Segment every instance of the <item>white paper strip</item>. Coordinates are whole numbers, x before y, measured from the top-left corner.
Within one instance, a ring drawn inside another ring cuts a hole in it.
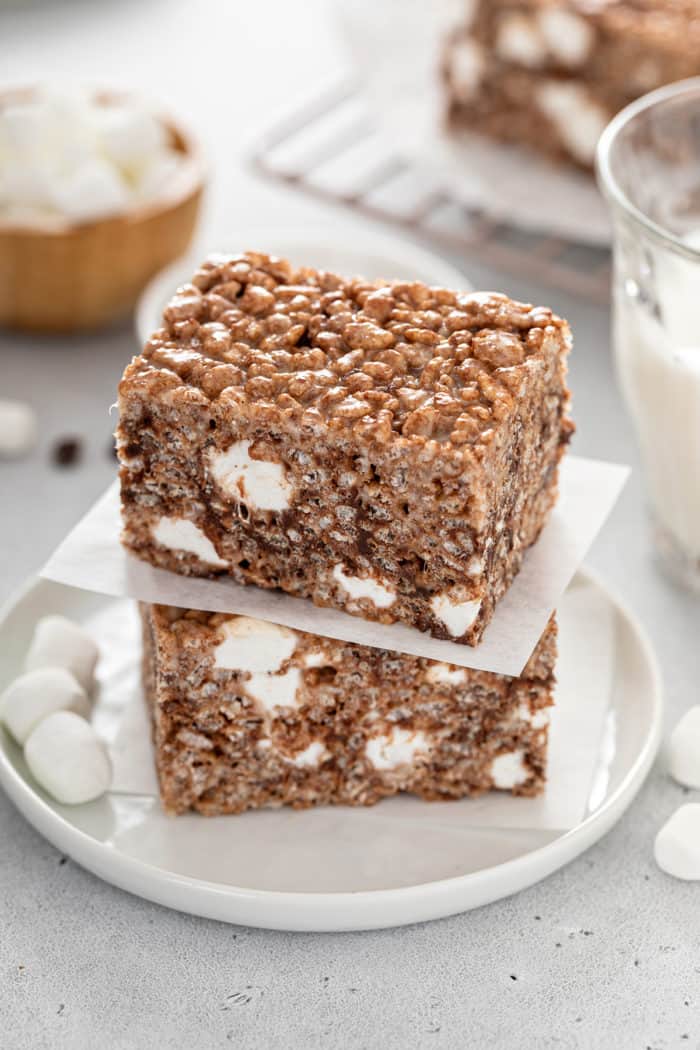
[[[471,826],[510,829],[564,830],[577,825],[585,816],[611,694],[614,671],[614,615],[608,599],[584,577],[576,577],[558,607],[560,652],[557,670],[556,704],[552,712],[548,782],[544,795],[537,799],[523,799],[495,792],[478,799],[438,804],[403,795],[372,808],[353,812],[369,837],[376,820],[389,821],[393,834],[400,833],[415,841],[416,824],[442,831],[444,848],[450,849],[450,835]],[[140,685],[140,643],[138,617],[132,603],[116,602],[85,624],[101,646],[100,689],[95,712],[95,725],[108,741],[114,768],[113,789],[117,793],[158,795],[149,720]],[[306,832],[312,835],[317,823],[304,821]]]
[[[41,575],[58,582],[106,594],[206,611],[244,614],[319,635],[421,656],[462,666],[517,676],[526,664],[552,612],[616,500],[629,472],[626,467],[568,456],[562,464],[559,502],[537,543],[527,552],[520,572],[499,606],[481,644],[476,648],[436,639],[408,626],[376,624],[336,610],[316,607],[309,601],[220,578],[212,580],[186,577],[153,567],[128,554],[119,543],[120,521],[118,486],[114,484],[66,538],[41,571]]]

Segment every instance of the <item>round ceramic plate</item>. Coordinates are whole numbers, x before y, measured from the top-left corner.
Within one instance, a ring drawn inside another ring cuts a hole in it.
[[[371,233],[339,225],[315,230],[313,226],[303,230],[267,230],[258,227],[236,231],[235,236],[227,237],[225,245],[215,250],[240,252],[247,249],[260,250],[289,259],[295,266],[307,265],[345,275],[361,275],[371,280],[378,279],[416,280],[457,290],[469,290],[470,284],[462,273],[439,257],[407,240],[382,233]],[[144,343],[160,324],[163,309],[177,287],[189,281],[205,256],[216,249],[209,247],[193,250],[157,275],[141,295],[136,312],[136,330],[140,342]]]
[[[462,912],[517,892],[561,868],[606,833],[630,803],[645,778],[657,750],[661,724],[661,694],[655,658],[637,622],[593,577],[579,572],[560,604],[559,713],[567,712],[568,728],[553,719],[549,786],[543,800],[514,799],[496,792],[482,800],[431,804],[410,798],[391,799],[369,809],[334,808],[264,811],[229,817],[165,816],[148,784],[153,775],[147,726],[130,738],[131,775],[147,777],[140,792],[122,789],[86,805],[69,807],[56,804],[33,782],[18,746],[0,729],[0,782],[23,814],[51,843],[106,881],[145,898],[182,911],[229,922],[286,930],[354,930],[402,925]],[[0,691],[19,670],[37,618],[59,612],[85,624],[100,642],[102,654],[94,720],[100,732],[113,741],[125,723],[125,710],[139,710],[137,626],[133,604],[39,579],[11,604],[0,621]],[[572,815],[572,804],[581,805],[578,816]]]

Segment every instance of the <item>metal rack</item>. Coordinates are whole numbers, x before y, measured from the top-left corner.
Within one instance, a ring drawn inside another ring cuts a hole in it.
[[[250,158],[257,172],[331,203],[342,204],[366,216],[403,227],[460,254],[475,255],[488,264],[510,273],[525,273],[533,279],[598,302],[608,301],[611,259],[606,248],[570,242],[550,235],[534,233],[497,221],[482,210],[470,208],[454,198],[431,169],[396,154],[376,130],[355,83],[346,79],[320,86],[313,95],[292,105],[255,143]]]

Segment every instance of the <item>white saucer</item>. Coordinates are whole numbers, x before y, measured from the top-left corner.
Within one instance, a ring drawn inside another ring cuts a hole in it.
[[[401,800],[391,800],[369,810],[333,808],[296,812],[287,810],[208,819],[194,815],[168,819],[153,796],[112,793],[88,805],[67,808],[52,801],[34,784],[19,749],[4,730],[0,730],[0,782],[20,810],[42,835],[81,865],[118,887],[175,909],[223,921],[284,930],[354,930],[402,925],[465,911],[509,895],[540,880],[570,861],[606,833],[629,805],[651,767],[660,739],[662,706],[659,676],[653,653],[637,622],[593,577],[580,572],[572,586],[592,587],[610,613],[611,701],[585,817],[568,832],[516,829],[505,834],[487,826],[464,827],[457,803],[414,803],[430,807],[431,819],[397,835],[395,801],[401,818]],[[115,618],[118,600],[40,580],[31,584],[0,618],[0,689],[19,671],[36,619],[54,611],[91,625]],[[111,676],[110,700],[101,699],[101,731],[120,704],[119,678],[109,666],[109,646],[103,645],[102,673]],[[586,704],[585,686],[579,699]]]
[[[136,332],[142,345],[160,325],[163,309],[177,287],[189,281],[207,254],[216,251],[262,250],[289,259],[295,266],[307,265],[345,275],[361,275],[369,279],[419,280],[425,283],[464,291],[471,287],[465,276],[438,256],[405,239],[391,235],[371,232],[344,224],[321,228],[312,226],[304,230],[252,228],[236,231],[235,235],[226,237],[225,244],[210,244],[195,249],[159,273],[148,285],[140,297],[136,312]]]

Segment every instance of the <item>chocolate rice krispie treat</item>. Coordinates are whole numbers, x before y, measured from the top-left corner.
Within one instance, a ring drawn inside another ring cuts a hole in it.
[[[152,715],[156,760],[162,803],[171,814],[193,809],[208,815],[237,813],[247,809],[288,804],[298,808],[319,804],[369,805],[404,790],[431,800],[455,799],[497,788],[519,795],[536,795],[543,790],[556,644],[556,623],[552,620],[521,678],[511,678],[319,637],[244,617],[190,611],[143,604],[144,684]]]
[[[557,466],[571,430],[565,374],[570,340],[568,325],[545,308],[524,305],[497,294],[456,292],[415,283],[350,280],[253,252],[209,259],[165,309],[163,325],[128,367],[120,384],[118,440],[125,544],[138,556],[177,573],[205,576],[227,573],[239,582],[274,588],[383,623],[401,621],[438,637],[475,645],[542,527],[557,496]]]
[[[592,170],[597,141],[609,120],[624,106],[654,88],[700,73],[700,0],[477,0],[473,3],[464,2],[465,18],[446,41],[442,71],[447,90],[449,119],[452,128],[468,128],[505,142],[526,145],[554,159]]]

